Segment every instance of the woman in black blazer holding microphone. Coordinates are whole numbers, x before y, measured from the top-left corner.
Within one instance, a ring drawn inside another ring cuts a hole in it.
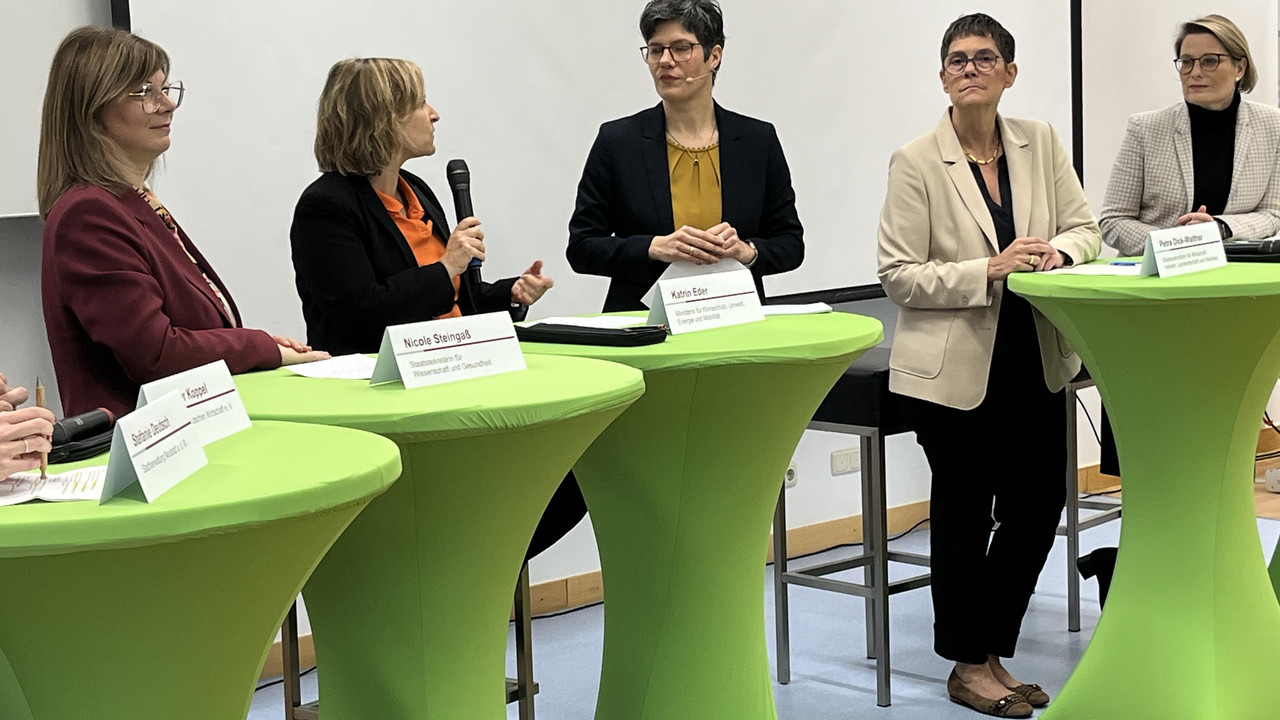
[[[334,354],[378,352],[384,327],[466,314],[510,310],[516,320],[554,284],[543,274],[538,260],[521,276],[464,288],[463,274],[472,258],[485,259],[484,234],[476,217],[461,218],[451,232],[444,209],[424,181],[401,167],[406,160],[435,154],[434,125],[440,115],[426,102],[421,68],[406,59],[346,59],[331,67],[319,104],[315,153],[322,175],[305,190],[297,204],[290,234],[296,281],[310,338]]]
[[[641,13],[640,29],[646,45],[640,49],[662,102],[635,115],[603,124],[587,159],[570,224],[567,257],[575,272],[611,277],[604,311],[643,310],[642,298],[672,261],[684,261],[705,266],[730,257],[750,268],[763,298],[762,276],[796,269],[803,260],[803,230],[797,214],[789,170],[773,125],[729,111],[716,104],[711,95],[722,58],[724,40],[723,19],[717,0],[651,0]]]
[[[523,275],[469,288],[463,274],[472,258],[485,259],[484,234],[476,217],[462,218],[450,233],[444,209],[424,181],[400,167],[409,159],[434,154],[434,125],[440,115],[426,102],[421,68],[408,60],[378,58],[341,60],[331,68],[319,104],[315,153],[322,175],[304,191],[296,207],[290,235],[297,287],[310,337],[334,354],[378,352],[385,327],[460,315],[508,310],[517,321],[554,283],[541,273],[542,261],[536,259]],[[529,558],[550,546],[581,520],[587,509],[571,473],[553,496],[529,547]]]

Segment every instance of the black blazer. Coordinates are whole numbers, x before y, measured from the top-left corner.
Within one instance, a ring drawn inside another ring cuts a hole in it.
[[[638,114],[603,124],[587,158],[569,228],[570,237],[566,255],[574,272],[612,277],[603,310],[607,311],[644,309],[643,297],[669,265],[649,258],[648,249],[653,237],[674,232],[663,106],[659,104]],[[722,219],[735,227],[742,240],[753,240],[760,255],[751,268],[759,294],[764,298],[761,276],[795,270],[804,259],[803,229],[796,211],[789,169],[773,125],[723,109],[717,104],[714,110],[719,131],[722,190]]]
[[[327,172],[314,181],[303,193],[296,206],[290,235],[296,283],[306,321],[308,344],[334,354],[377,352],[386,326],[430,320],[449,311],[454,301],[454,289],[446,268],[439,262],[420,267],[410,247],[366,177]],[[474,294],[478,313],[510,309],[521,320],[526,307],[511,308],[510,292],[516,277],[492,283],[481,283]],[[400,172],[418,197],[438,237],[447,242],[451,228],[437,198],[422,179],[404,170]],[[474,312],[467,299],[470,288],[464,276],[457,301],[464,315]]]

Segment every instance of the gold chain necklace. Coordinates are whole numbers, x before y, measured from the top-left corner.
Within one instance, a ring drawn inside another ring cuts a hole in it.
[[[991,157],[984,161],[979,159],[967,151],[963,151],[967,159],[971,162],[981,166],[989,164],[996,160],[1001,154],[1003,147],[1002,142],[998,142],[996,150]]]

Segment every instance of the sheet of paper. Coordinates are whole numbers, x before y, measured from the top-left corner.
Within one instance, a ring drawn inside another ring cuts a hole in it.
[[[315,362],[286,366],[287,370],[301,376],[313,378],[338,379],[367,380],[371,378],[377,360],[364,354],[351,354]]]
[[[821,302],[804,304],[764,305],[763,310],[766,317],[771,316],[813,314],[818,314],[832,312],[833,308],[828,304]]]
[[[92,466],[49,476],[44,480],[40,480],[38,471],[17,473],[0,482],[0,506],[11,505],[38,499],[54,502],[84,500],[99,500],[106,471],[106,466]]]
[[[622,316],[601,316],[591,317],[557,316],[522,323],[526,327],[544,323],[580,327],[614,329],[643,325],[646,320],[642,317]]]
[[[1048,272],[1055,274],[1123,276],[1139,276],[1141,268],[1137,263],[1121,265],[1113,264],[1084,264],[1057,268]]]

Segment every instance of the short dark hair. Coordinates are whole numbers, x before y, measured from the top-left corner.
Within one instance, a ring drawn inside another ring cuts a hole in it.
[[[723,46],[725,42],[722,13],[717,0],[650,0],[642,12],[639,23],[641,34],[646,43],[656,33],[658,25],[670,21],[679,21],[683,28],[694,35],[703,48],[704,60],[709,59],[712,49],[717,45]]]
[[[963,16],[952,22],[943,36],[940,58],[944,64],[951,44],[956,40],[967,37],[990,37],[995,43],[1006,65],[1014,61],[1015,43],[1013,36],[995,19],[982,12]]]

